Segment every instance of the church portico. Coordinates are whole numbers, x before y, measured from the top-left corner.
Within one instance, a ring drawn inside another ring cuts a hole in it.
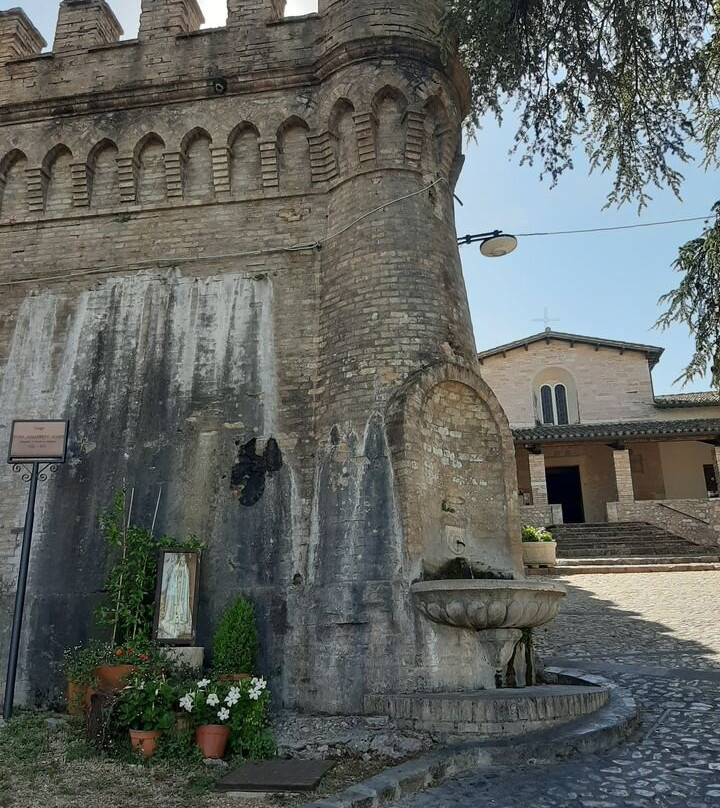
[[[656,422],[652,424],[629,423],[612,425],[589,425],[574,440],[558,427],[539,427],[515,431],[519,491],[523,505],[521,511],[524,524],[538,524],[624,522],[648,522],[703,544],[716,544],[720,534],[720,504],[717,481],[720,477],[720,446],[716,445],[720,431],[720,419],[687,422]],[[545,486],[541,486],[540,475],[545,473]],[[632,432],[635,439],[627,440]]]

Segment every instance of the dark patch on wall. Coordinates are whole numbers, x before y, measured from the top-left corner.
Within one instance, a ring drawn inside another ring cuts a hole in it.
[[[280,449],[275,439],[271,438],[267,441],[261,454],[257,453],[257,439],[253,438],[245,444],[239,447],[236,463],[232,466],[230,487],[235,493],[241,505],[248,507],[257,504],[265,492],[266,480],[283,467],[283,461]]]

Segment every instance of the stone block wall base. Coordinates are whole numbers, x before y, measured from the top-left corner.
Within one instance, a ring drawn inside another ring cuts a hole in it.
[[[595,712],[608,703],[611,694],[607,687],[583,686],[546,685],[528,688],[484,691],[472,693],[431,693],[372,695],[365,697],[366,712],[387,715],[396,721],[399,727],[418,731],[426,731],[446,736],[509,737],[549,728]]]
[[[171,661],[181,667],[186,667],[196,671],[201,671],[204,664],[204,647],[199,647],[180,646],[176,647],[169,647],[164,649],[167,656]]]

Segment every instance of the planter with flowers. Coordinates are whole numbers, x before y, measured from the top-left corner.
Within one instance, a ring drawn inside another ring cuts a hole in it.
[[[165,730],[169,729],[173,719],[172,711],[175,700],[175,691],[163,675],[147,676],[142,672],[134,673],[120,695],[118,714],[119,725],[128,729],[132,747],[145,757],[150,757],[154,752],[157,741]]]
[[[523,563],[527,566],[545,566],[552,567],[556,565],[556,551],[557,545],[550,532],[543,527],[523,526],[522,531]]]
[[[66,678],[66,703],[68,714],[75,716],[84,715],[88,708],[92,691],[96,684],[96,666],[103,661],[106,655],[106,650],[102,643],[92,640],[84,646],[80,645],[64,652],[60,669]]]
[[[180,700],[180,706],[188,715],[191,726],[195,728],[195,743],[201,750],[205,758],[216,759],[223,759],[229,741],[235,746],[242,745],[237,742],[243,734],[249,736],[253,732],[251,716],[260,712],[264,715],[267,693],[265,680],[260,678],[244,679],[236,684],[223,681],[213,682],[207,678],[197,682],[194,688],[187,690]]]
[[[149,662],[150,658],[149,654],[142,650],[131,647],[121,647],[113,648],[107,645],[102,663],[96,667],[94,672],[97,679],[97,689],[104,693],[117,693],[127,686],[132,675],[137,672],[139,667]]]

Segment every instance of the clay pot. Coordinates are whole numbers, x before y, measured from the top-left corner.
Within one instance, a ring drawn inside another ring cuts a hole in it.
[[[230,732],[229,727],[221,725],[204,725],[197,728],[195,734],[195,743],[201,750],[205,759],[223,759]]]
[[[95,668],[95,674],[98,680],[98,691],[105,693],[113,693],[121,691],[128,683],[129,676],[136,670],[136,665],[121,664],[123,665],[102,665]]]
[[[158,730],[150,731],[142,731],[129,729],[129,735],[132,748],[140,753],[145,758],[151,757],[154,753],[157,741],[161,737],[162,732]]]
[[[72,716],[84,716],[88,710],[91,694],[91,689],[86,683],[79,683],[68,680],[66,686],[66,705],[67,713]]]

